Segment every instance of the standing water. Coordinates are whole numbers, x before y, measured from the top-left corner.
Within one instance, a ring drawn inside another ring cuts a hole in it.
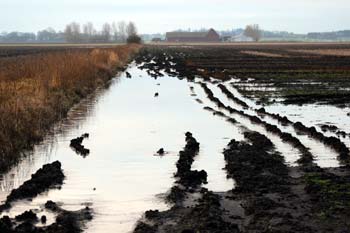
[[[70,210],[78,210],[89,204],[94,210],[94,219],[86,225],[85,233],[107,233],[130,232],[144,212],[149,209],[164,209],[169,208],[159,194],[165,194],[174,183],[173,175],[178,153],[185,144],[185,132],[190,131],[202,145],[197,160],[194,165],[194,169],[205,169],[208,173],[208,188],[215,191],[227,191],[234,187],[233,181],[226,178],[222,151],[231,138],[241,139],[242,135],[236,127],[202,109],[202,105],[198,104],[191,95],[189,82],[166,76],[157,80],[153,79],[133,65],[128,70],[133,78],[129,79],[124,76],[114,79],[108,88],[99,90],[70,111],[68,118],[58,125],[53,136],[48,136],[41,145],[36,146],[32,154],[24,159],[14,168],[0,178],[0,200],[4,201],[12,189],[19,186],[44,164],[57,160],[61,162],[66,177],[61,189],[51,190],[31,200],[16,202],[10,210],[1,214],[13,217],[29,209],[36,209],[48,217],[48,224],[54,220],[53,214],[43,212],[42,207],[47,200],[61,203],[63,208]],[[89,133],[90,137],[83,142],[84,146],[90,150],[90,154],[84,158],[76,154],[69,146],[70,140],[84,133]],[[163,147],[167,153],[164,157],[155,156],[156,151]],[[153,96],[156,92],[160,93],[158,97]]]

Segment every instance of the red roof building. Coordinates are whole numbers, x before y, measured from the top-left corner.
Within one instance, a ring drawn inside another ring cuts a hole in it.
[[[209,29],[211,30],[200,32],[167,32],[166,35],[166,40],[169,42],[220,42],[220,35],[213,29]]]

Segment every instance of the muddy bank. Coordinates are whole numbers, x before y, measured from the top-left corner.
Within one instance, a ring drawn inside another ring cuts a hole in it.
[[[177,203],[185,198],[186,192],[190,192],[199,187],[203,183],[207,183],[207,173],[203,170],[200,171],[196,170],[191,170],[192,163],[194,162],[194,158],[197,154],[199,150],[199,144],[189,131],[185,134],[186,138],[186,144],[183,150],[179,152],[179,159],[176,164],[177,170],[174,176],[177,179],[176,182],[178,185],[172,187],[169,194],[167,196],[167,200],[172,202]]]
[[[155,210],[146,212],[143,220],[139,222],[134,231],[138,233],[151,232],[266,232],[348,232],[350,225],[346,220],[349,216],[349,195],[350,187],[348,183],[350,175],[346,168],[324,169],[316,167],[311,171],[306,171],[298,167],[290,168],[285,165],[283,158],[274,148],[273,143],[263,135],[256,132],[248,132],[244,135],[247,141],[237,141],[233,139],[223,152],[226,163],[226,170],[229,176],[235,179],[237,183],[237,187],[231,191],[224,193],[214,193],[206,189],[196,189],[178,198],[184,201],[179,202],[170,209],[162,212]]]
[[[45,203],[45,205],[39,209],[29,209],[11,219],[7,214],[0,218],[0,232],[5,233],[75,233],[82,232],[86,222],[91,220],[93,216],[93,212],[91,208],[87,207],[77,211],[69,211],[62,208],[56,203],[50,200]],[[33,198],[46,191],[53,188],[60,188],[65,177],[61,168],[61,163],[57,161],[50,164],[45,165],[34,174],[31,177],[31,179],[25,182],[19,187],[17,189],[13,189],[7,197],[5,203],[0,206],[0,211],[9,210],[11,213],[11,208],[13,203],[20,200]],[[47,218],[45,214],[37,215],[44,210],[49,211],[55,215],[55,221],[52,223],[46,226]],[[37,226],[38,222],[42,224],[42,226]]]
[[[289,168],[284,165],[282,157],[277,153],[271,150],[270,143],[259,145],[261,141],[251,137],[246,137],[250,143],[243,142],[231,141],[224,153],[227,164],[226,168],[229,174],[233,176],[238,184],[238,188],[233,191],[233,198],[241,200],[245,211],[245,218],[243,230],[245,232],[257,231],[262,232],[345,232],[349,229],[349,225],[343,219],[349,217],[345,210],[332,212],[333,216],[329,215],[325,216],[324,211],[332,211],[333,208],[325,203],[340,201],[342,207],[346,209],[349,207],[347,193],[350,187],[344,187],[343,181],[349,178],[349,172],[339,173],[342,176],[334,174],[344,170],[344,168],[334,169],[323,169],[316,167],[312,170],[306,171],[297,167],[295,168]],[[315,177],[333,177],[331,186],[338,187],[331,190],[327,190],[331,193],[341,187],[347,190],[343,194],[340,198],[339,193],[335,195],[324,195],[327,189],[323,184],[322,178],[318,180]],[[319,185],[323,186],[323,190],[318,186]]]
[[[78,233],[83,231],[83,228],[86,222],[91,220],[93,218],[93,214],[92,210],[88,207],[77,211],[71,211],[65,210],[59,207],[56,203],[52,201],[48,201],[44,208],[56,214],[57,216],[54,223],[50,224],[50,225],[38,227],[36,225],[39,221],[37,214],[30,210],[23,213],[19,215],[12,219],[7,216],[2,217],[0,220],[0,232],[5,233]],[[46,224],[46,216],[42,215],[40,219],[41,223]]]
[[[31,179],[23,183],[19,188],[13,189],[6,199],[5,203],[0,206],[0,212],[7,209],[11,208],[11,203],[22,199],[33,198],[39,194],[49,189],[49,188],[58,187],[62,184],[65,177],[61,168],[61,162],[57,161],[50,164],[45,165],[34,174],[31,177]]]
[[[238,232],[238,227],[224,220],[222,207],[220,201],[223,197],[199,186],[206,181],[207,175],[204,170],[199,171],[190,169],[195,156],[198,152],[199,148],[199,144],[190,132],[186,132],[186,144],[183,150],[179,152],[179,159],[176,164],[177,170],[175,174],[176,182],[165,199],[175,204],[169,211],[150,210],[145,213],[145,219],[139,222],[134,230],[135,233],[170,232],[182,232],[186,233],[197,232],[224,232]]]

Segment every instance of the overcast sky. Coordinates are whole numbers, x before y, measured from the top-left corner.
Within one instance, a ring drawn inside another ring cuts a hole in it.
[[[65,24],[74,21],[81,23],[91,21],[98,27],[104,22],[108,22],[124,20],[131,20],[136,23],[141,33],[148,33],[163,32],[181,28],[185,29],[190,28],[195,29],[212,27],[219,30],[223,30],[242,27],[248,24],[257,23],[264,29],[271,30],[283,30],[301,33],[313,31],[326,31],[350,29],[350,0],[230,0],[122,0],[4,0],[0,0],[0,31],[35,31],[50,27],[62,30]]]

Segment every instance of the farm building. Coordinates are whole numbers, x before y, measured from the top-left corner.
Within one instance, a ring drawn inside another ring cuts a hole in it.
[[[167,32],[166,35],[166,40],[169,42],[220,42],[220,35],[213,29],[211,29],[207,31],[195,32]]]

